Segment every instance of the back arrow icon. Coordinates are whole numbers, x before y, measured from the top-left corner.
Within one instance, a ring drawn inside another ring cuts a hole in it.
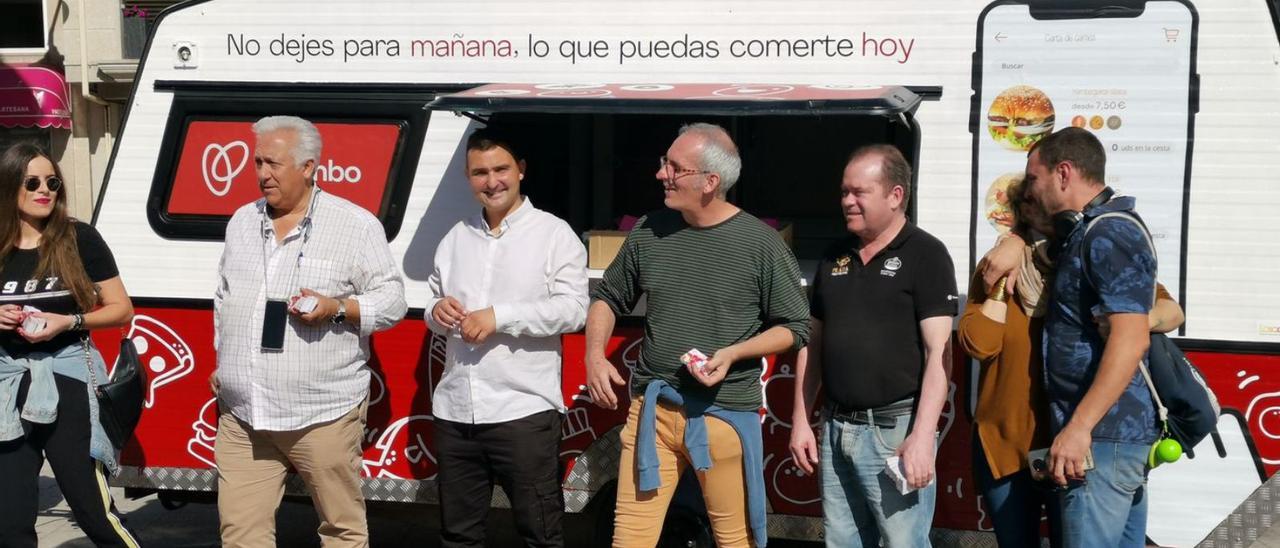
[[[998,32],[994,37],[995,40],[999,42],[1008,37],[1003,32]]]

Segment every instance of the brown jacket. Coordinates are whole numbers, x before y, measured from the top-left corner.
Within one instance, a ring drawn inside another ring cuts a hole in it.
[[[980,264],[969,289],[969,298],[958,326],[958,340],[965,352],[981,363],[981,370],[975,420],[978,436],[994,478],[998,479],[1014,473],[1027,466],[1026,455],[1031,449],[1047,448],[1052,439],[1044,390],[1041,346],[1043,319],[1030,318],[1014,297],[1010,299],[1005,323],[1001,324],[983,315],[981,309],[985,296]]]

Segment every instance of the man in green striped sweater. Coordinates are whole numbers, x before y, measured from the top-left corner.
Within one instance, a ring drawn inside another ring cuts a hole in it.
[[[619,475],[614,546],[654,546],[661,531],[660,525],[681,473],[692,464],[697,470],[718,546],[748,546],[749,536],[762,547],[763,497],[759,424],[761,357],[806,345],[809,311],[796,260],[775,230],[725,200],[726,193],[737,180],[741,164],[735,144],[722,128],[708,124],[686,125],[661,159],[656,177],[663,185],[665,209],[649,214],[638,222],[592,295],[586,330],[588,391],[596,404],[614,410],[620,401],[614,386],[625,382],[605,355],[605,347],[618,315],[629,313],[642,295],[647,296],[643,348],[632,378],[630,415],[621,437],[623,446]],[[705,361],[681,359],[695,349],[710,357]],[[645,462],[655,446],[657,462]],[[651,468],[654,480],[646,485],[645,474]]]

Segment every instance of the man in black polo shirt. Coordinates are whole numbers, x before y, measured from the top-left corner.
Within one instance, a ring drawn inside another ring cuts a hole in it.
[[[797,387],[793,423],[806,425],[820,388],[827,399],[820,455],[813,431],[799,427],[792,431],[791,451],[797,463],[811,474],[816,463],[821,466],[825,537],[827,547],[889,546],[928,546],[935,499],[934,472],[938,421],[948,393],[949,366],[944,358],[958,301],[953,263],[943,243],[906,220],[905,209],[909,199],[911,168],[896,147],[873,145],[855,150],[846,166],[841,187],[841,203],[850,237],[830,249],[819,266],[812,295],[810,342],[797,359]],[[898,468],[911,491],[903,496],[886,470],[886,461],[898,457]]]

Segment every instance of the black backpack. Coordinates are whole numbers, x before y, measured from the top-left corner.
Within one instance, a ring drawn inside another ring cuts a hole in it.
[[[1152,390],[1158,410],[1166,421],[1165,425],[1169,436],[1177,440],[1189,456],[1194,456],[1193,447],[1211,433],[1217,438],[1216,426],[1220,412],[1218,401],[1200,372],[1170,338],[1160,333],[1152,333],[1145,374],[1149,375],[1148,383]]]
[[[1151,333],[1147,361],[1139,365],[1141,372],[1152,394],[1158,415],[1165,435],[1178,441],[1188,456],[1194,458],[1193,447],[1212,433],[1219,454],[1225,457],[1225,449],[1217,432],[1216,426],[1221,410],[1217,399],[1200,372],[1170,338],[1161,333]],[[1123,212],[1109,212],[1092,219],[1085,227],[1084,237],[1098,220],[1108,217],[1121,217],[1139,225],[1154,255],[1155,248],[1149,233],[1143,223],[1133,215]],[[1082,257],[1082,264],[1087,269],[1087,257]]]

